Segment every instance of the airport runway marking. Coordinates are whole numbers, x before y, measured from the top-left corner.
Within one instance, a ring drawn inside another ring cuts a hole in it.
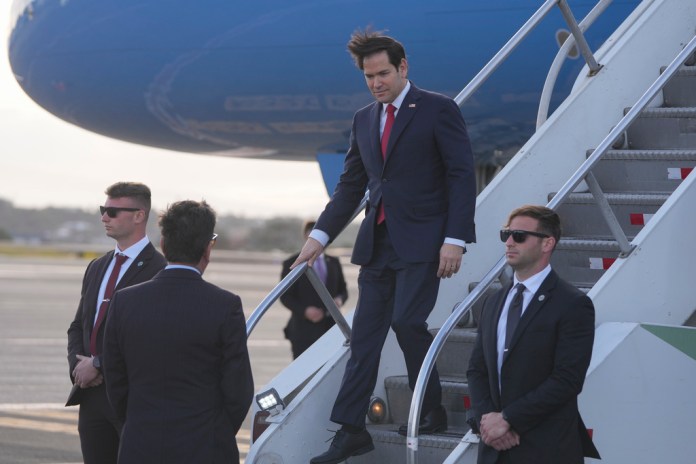
[[[61,433],[72,435],[78,435],[78,432],[76,424],[67,424],[61,423],[40,421],[27,419],[4,417],[0,417],[0,427],[4,427],[16,429],[21,429],[46,432]]]
[[[79,434],[77,428],[77,416],[80,408],[74,408],[66,409],[61,403],[15,403],[13,404],[0,404],[0,414],[5,413],[24,417],[0,417],[0,427],[56,433],[62,433],[76,436]],[[236,437],[240,453],[245,455],[249,452],[251,435],[250,430],[240,429]],[[53,463],[57,464],[73,464],[71,463]],[[63,422],[70,421],[70,423]]]

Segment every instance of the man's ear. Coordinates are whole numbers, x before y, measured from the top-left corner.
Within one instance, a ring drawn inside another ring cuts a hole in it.
[[[544,252],[548,252],[549,253],[553,252],[554,249],[556,245],[556,241],[555,237],[551,236],[550,237],[544,238],[543,241],[542,248]]]
[[[147,217],[145,211],[141,209],[135,212],[135,218],[134,218],[136,223],[146,223],[147,221]]]

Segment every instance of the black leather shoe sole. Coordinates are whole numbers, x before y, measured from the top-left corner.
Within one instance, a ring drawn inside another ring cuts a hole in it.
[[[374,450],[374,446],[371,442],[370,444],[358,449],[353,451],[345,456],[329,457],[330,456],[325,457],[321,456],[315,457],[310,460],[310,464],[338,464],[343,462],[350,457],[365,454],[369,452]]]

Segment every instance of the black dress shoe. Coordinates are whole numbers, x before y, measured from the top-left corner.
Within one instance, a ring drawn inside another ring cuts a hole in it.
[[[372,439],[369,433],[365,430],[355,433],[349,433],[343,430],[338,430],[332,441],[328,451],[309,460],[311,464],[336,464],[345,461],[348,457],[360,455],[372,451],[374,447]]]
[[[441,406],[438,407],[432,410],[422,418],[419,424],[418,433],[419,435],[424,434],[432,434],[447,431],[447,419],[446,410]],[[398,433],[403,436],[407,436],[408,430],[407,424],[399,427]]]

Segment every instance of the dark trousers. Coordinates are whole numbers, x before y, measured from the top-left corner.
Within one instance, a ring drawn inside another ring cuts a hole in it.
[[[375,387],[382,348],[390,327],[394,330],[406,362],[410,388],[414,388],[419,371],[433,338],[427,329],[426,321],[435,303],[439,286],[437,275],[438,262],[420,263],[405,263],[394,253],[386,226],[382,225],[377,227],[374,253],[371,262],[361,268],[358,279],[359,289],[359,300],[354,314],[351,341],[351,357],[348,361],[340,389],[331,416],[333,422],[360,427],[364,426],[369,400]],[[434,368],[427,385],[422,411],[423,416],[441,404],[441,389],[437,369]]]
[[[122,424],[117,418],[108,401],[104,383],[96,387],[85,389],[80,402],[78,424],[82,453],[85,464],[116,464],[119,444],[119,440]]]

